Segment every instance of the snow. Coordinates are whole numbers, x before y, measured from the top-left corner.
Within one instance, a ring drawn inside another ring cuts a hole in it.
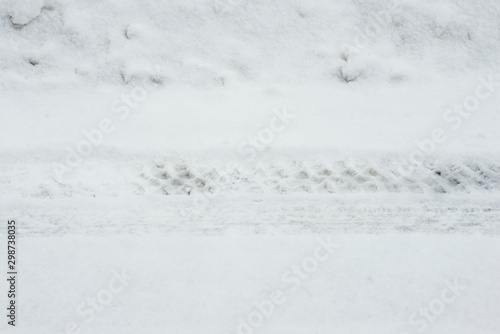
[[[155,236],[148,234],[143,236],[121,235],[82,236],[78,235],[25,237],[21,241],[22,261],[19,329],[19,333],[64,333],[66,324],[75,323],[83,333],[162,333],[166,331],[180,333],[238,333],[238,318],[246,319],[257,309],[253,304],[269,300],[275,291],[282,291],[282,301],[253,333],[301,333],[305,331],[351,333],[418,333],[421,327],[410,324],[409,317],[416,312],[415,320],[423,321],[418,309],[428,308],[442,298],[442,291],[457,282],[459,289],[455,299],[445,305],[444,310],[431,321],[427,321],[426,333],[496,333],[499,324],[497,315],[499,294],[498,283],[499,237],[479,236],[394,235],[288,236],[184,236]],[[88,298],[97,299],[98,310],[92,318],[89,314]],[[104,290],[109,289],[110,283],[120,291],[113,294],[108,305]],[[124,286],[113,279],[117,274],[127,282]],[[304,268],[297,275],[293,270],[294,265]],[[322,244],[333,245],[329,254]],[[453,299],[453,293],[447,292],[447,298]],[[315,251],[319,259],[314,266]]]
[[[0,185],[0,211],[4,218],[18,222],[20,262],[18,328],[19,333],[304,333],[498,333],[500,198],[499,104],[500,2],[493,0],[268,1],[260,0],[135,1],[7,0],[0,4]],[[340,245],[324,262],[314,258],[318,266],[295,292],[283,279],[293,264],[310,263],[317,247],[330,237]],[[285,300],[261,326],[240,325],[255,311],[254,302],[272,301],[278,288],[284,291]],[[107,298],[113,298],[89,320],[88,298]],[[467,287],[451,302],[446,290],[456,280]],[[424,318],[420,311],[442,305],[434,317]],[[0,229],[0,249],[5,249],[5,229]],[[6,292],[7,280],[1,280],[0,289]],[[119,279],[126,271],[127,284]]]
[[[85,2],[48,0],[44,1],[5,1],[2,6],[3,40],[19,42],[18,50],[5,49],[2,54],[6,75],[2,79],[3,87],[18,88],[43,84],[52,87],[70,86],[84,83],[93,84],[132,82],[149,76],[157,64],[163,68],[161,75],[166,84],[202,87],[219,86],[223,77],[228,84],[241,82],[307,83],[339,84],[338,71],[344,68],[348,74],[379,83],[415,81],[428,82],[441,77],[461,75],[491,68],[498,60],[495,53],[498,49],[498,5],[492,1],[479,2],[451,0],[436,3],[411,0],[399,1],[339,1],[335,2],[319,1],[312,3],[293,0],[270,4],[265,1],[240,1],[232,6],[230,1],[179,1],[138,3],[134,1]],[[34,67],[26,62],[27,57],[35,57],[40,63]]]

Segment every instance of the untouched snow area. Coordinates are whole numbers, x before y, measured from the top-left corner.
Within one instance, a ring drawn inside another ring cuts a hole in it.
[[[21,244],[23,265],[18,333],[73,333],[64,328],[74,328],[82,333],[289,333],[420,333],[457,333],[498,333],[498,281],[500,254],[498,238],[482,236],[385,235],[313,236],[167,237],[149,236],[96,236],[92,238],[79,236],[50,237],[42,236],[23,238]],[[259,307],[266,311],[263,322],[255,314]],[[278,303],[269,305],[273,294]]]
[[[494,334],[500,330],[500,145],[500,2],[495,0],[387,1],[265,0],[131,1],[7,0],[0,2],[0,212],[4,221],[16,220],[18,228],[19,284],[17,329],[1,321],[0,332],[38,333],[387,333]],[[7,249],[7,228],[0,230],[0,249]],[[6,305],[7,280],[2,279],[0,304]]]

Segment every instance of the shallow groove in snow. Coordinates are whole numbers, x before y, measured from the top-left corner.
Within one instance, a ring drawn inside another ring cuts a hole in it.
[[[426,195],[407,194],[337,195],[333,194],[263,195],[247,196],[221,196],[210,198],[202,202],[194,201],[192,196],[135,196],[124,198],[82,198],[77,201],[69,198],[56,201],[35,198],[16,200],[5,200],[0,203],[0,211],[7,217],[17,217],[23,235],[101,234],[106,233],[205,235],[250,234],[276,235],[282,234],[339,233],[411,233],[415,232],[434,233],[500,234],[500,197],[496,195],[480,195],[467,197],[446,194]]]

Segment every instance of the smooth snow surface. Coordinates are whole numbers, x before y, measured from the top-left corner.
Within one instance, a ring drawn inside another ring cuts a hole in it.
[[[17,221],[19,237],[19,304],[17,329],[7,328],[5,319],[0,322],[0,330],[30,334],[77,333],[233,333],[494,334],[499,333],[500,291],[500,111],[500,2],[496,0],[385,1],[341,0],[190,0],[148,1],[4,0],[0,4],[0,211],[2,219]],[[263,324],[251,328],[241,325],[254,310],[254,302],[268,300],[275,289],[283,289],[286,299]],[[315,268],[309,259],[321,243],[317,240],[334,239],[340,246]],[[283,279],[294,264],[304,265],[311,271],[295,291]],[[452,301],[444,289],[455,280],[465,287]],[[1,279],[0,303],[4,309],[6,280]],[[6,250],[6,229],[0,229],[0,249]],[[125,270],[128,283],[118,292],[120,274]],[[94,298],[104,301],[92,312],[87,303]],[[434,315],[422,316],[426,309],[435,310]]]
[[[254,333],[396,333],[418,333],[422,326],[410,325],[409,318],[416,312],[414,320],[422,322],[425,318],[419,314],[419,309],[437,305],[449,283],[457,282],[459,289],[456,296],[449,290],[445,297],[453,300],[431,321],[427,321],[426,333],[493,334],[498,332],[498,317],[500,245],[498,237],[478,236],[397,235],[366,235],[338,236],[330,239],[324,236],[268,237],[263,236],[217,237],[95,236],[26,237],[22,241],[23,276],[21,285],[19,333],[64,333],[66,324],[75,323],[82,333],[238,333],[238,318],[246,320],[256,308],[254,304],[268,300],[274,291],[282,290],[284,300]],[[322,260],[300,279],[292,270],[293,266],[308,262],[321,244],[318,240],[335,243],[331,254],[320,252]],[[123,275],[127,285],[112,295],[110,302],[91,315],[88,298],[97,299],[111,284],[118,289],[122,286],[114,280],[116,274]]]

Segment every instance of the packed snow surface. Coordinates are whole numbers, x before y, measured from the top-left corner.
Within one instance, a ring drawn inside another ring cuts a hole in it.
[[[78,333],[374,333],[498,334],[500,304],[500,150],[500,2],[496,0],[397,0],[279,1],[251,0],[92,1],[60,0],[7,0],[0,2],[0,210],[3,220],[16,220],[18,228],[19,284],[17,332],[29,334]],[[264,311],[255,305],[273,299],[278,289],[285,300]],[[0,249],[6,249],[6,229],[1,228]],[[338,246],[320,250],[329,239]],[[1,279],[1,295],[7,290],[7,280]],[[295,264],[308,274],[297,277]],[[0,331],[12,330],[2,320]]]

